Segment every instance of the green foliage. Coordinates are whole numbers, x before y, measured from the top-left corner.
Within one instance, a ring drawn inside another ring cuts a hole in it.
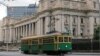
[[[95,40],[99,40],[100,36],[100,26],[95,29],[94,30],[94,38]]]

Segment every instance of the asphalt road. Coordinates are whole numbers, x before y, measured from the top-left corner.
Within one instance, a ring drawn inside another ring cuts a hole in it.
[[[60,56],[62,55],[46,55],[46,54],[34,55],[30,54],[32,55],[27,54],[29,55],[25,54],[24,54],[20,52],[0,52],[0,56]],[[100,56],[100,53],[70,53],[72,54],[67,54],[61,56],[63,56]]]

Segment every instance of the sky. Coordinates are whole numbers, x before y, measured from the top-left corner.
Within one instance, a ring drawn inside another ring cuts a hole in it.
[[[29,4],[33,4],[34,3],[38,4],[38,1],[40,0],[18,0],[10,1],[8,2],[7,0],[3,1],[5,0],[0,0],[0,2],[1,2],[8,6],[28,6]],[[6,15],[6,6],[5,6],[1,4],[0,5],[0,20],[2,20]]]

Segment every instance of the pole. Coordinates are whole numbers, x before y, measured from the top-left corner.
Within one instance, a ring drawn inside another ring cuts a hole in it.
[[[8,53],[8,41],[6,44],[6,49]]]
[[[98,7],[99,7],[99,26],[100,26],[100,1],[99,0],[96,1],[98,2]],[[99,33],[99,50],[100,50],[100,33]],[[100,28],[99,29],[100,29]],[[100,51],[99,52],[100,52]]]
[[[8,27],[7,25],[6,33],[7,37],[6,38],[6,51],[8,51],[8,37],[7,39],[8,35]]]
[[[93,52],[93,42],[92,44],[93,40],[91,37],[91,52]]]
[[[99,53],[100,51],[100,24],[99,26]],[[100,19],[99,18],[99,20],[100,20]]]

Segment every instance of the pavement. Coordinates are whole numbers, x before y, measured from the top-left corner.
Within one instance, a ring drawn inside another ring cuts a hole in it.
[[[37,55],[29,54],[24,54],[20,51],[14,51],[16,52],[12,51],[8,51],[10,52],[4,51],[2,52],[0,52],[0,56],[100,56],[100,53],[87,53],[83,52],[85,53],[79,52],[74,52],[63,55],[51,55],[41,54]]]

